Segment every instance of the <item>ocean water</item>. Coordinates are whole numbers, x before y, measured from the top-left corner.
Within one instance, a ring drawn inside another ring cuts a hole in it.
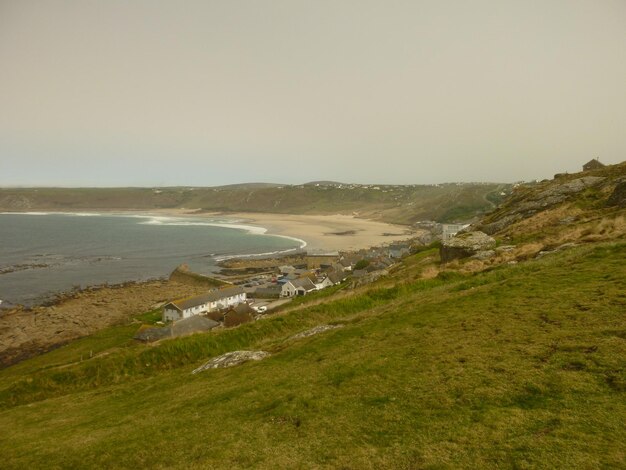
[[[78,287],[166,277],[181,263],[187,263],[193,271],[209,274],[217,270],[216,261],[228,257],[276,253],[294,251],[306,245],[302,240],[286,237],[266,235],[264,228],[245,225],[233,220],[195,217],[168,217],[118,214],[0,213],[0,292],[1,308],[13,304],[34,305],[53,298],[57,294]]]

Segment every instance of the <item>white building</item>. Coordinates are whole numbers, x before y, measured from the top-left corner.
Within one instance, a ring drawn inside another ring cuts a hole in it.
[[[321,290],[325,288],[330,287],[334,285],[334,282],[328,277],[330,276],[324,276],[324,278],[318,282],[315,283],[316,288],[317,290]]]
[[[163,308],[163,321],[173,321],[190,317],[196,315],[204,314],[212,311],[224,309],[246,301],[246,294],[242,288],[238,287],[232,287],[213,291],[206,294],[190,298],[177,300],[167,303]]]
[[[449,240],[455,236],[459,232],[469,226],[469,224],[443,224],[442,227],[443,232],[442,233],[442,239],[444,242]]]

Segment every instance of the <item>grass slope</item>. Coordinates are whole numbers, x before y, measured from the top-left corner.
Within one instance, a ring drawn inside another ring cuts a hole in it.
[[[623,468],[626,464],[626,291],[626,243],[579,247],[530,262],[498,268],[470,276],[449,275],[433,280],[411,280],[426,252],[408,260],[401,277],[383,280],[379,285],[280,316],[227,331],[172,340],[153,347],[129,343],[130,326],[117,327],[0,372],[0,450],[3,468],[137,467],[178,468]],[[272,357],[261,362],[191,375],[191,370],[211,356],[236,348],[271,350]],[[289,340],[290,336],[309,327],[331,321],[346,327],[302,340]],[[101,356],[74,364],[95,348]]]

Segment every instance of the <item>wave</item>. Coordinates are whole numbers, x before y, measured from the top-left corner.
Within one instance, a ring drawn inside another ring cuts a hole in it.
[[[36,216],[57,215],[73,216],[86,217],[90,217],[101,216],[104,214],[98,213],[76,212],[0,212],[0,215],[32,215]]]
[[[264,256],[281,253],[305,248],[308,245],[306,241],[298,238],[284,235],[267,234],[267,228],[258,226],[236,223],[239,221],[223,222],[214,220],[205,222],[195,222],[180,218],[160,216],[134,216],[150,219],[139,224],[146,225],[171,226],[206,226],[228,228],[242,230],[255,235],[265,235],[282,238],[297,242],[300,246],[297,248],[286,250],[248,255],[233,255],[228,257]]]
[[[267,228],[259,226],[245,224],[239,219],[205,219],[205,221],[197,221],[190,218],[167,216],[159,216],[147,214],[128,214],[80,212],[0,212],[0,215],[4,214],[33,215],[37,216],[56,215],[87,217],[109,216],[142,219],[148,219],[138,223],[142,225],[165,226],[204,226],[242,230],[254,235],[264,235],[283,238],[293,241],[299,244],[299,248],[271,252],[247,255],[230,255],[229,258],[254,256],[263,256],[279,254],[305,248],[307,245],[307,241],[294,237],[283,235],[267,234]]]
[[[40,216],[52,214],[53,213],[45,212],[0,212],[0,215],[35,215]]]

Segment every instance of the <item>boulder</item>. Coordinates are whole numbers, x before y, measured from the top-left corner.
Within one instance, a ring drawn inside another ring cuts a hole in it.
[[[474,231],[460,234],[444,242],[440,249],[440,254],[442,263],[446,263],[456,259],[460,259],[473,256],[480,252],[486,252],[494,249],[496,245],[495,239],[480,231]]]
[[[192,375],[209,369],[232,367],[243,363],[252,360],[258,361],[270,356],[269,352],[261,351],[233,351],[214,358],[192,371]]]
[[[608,198],[607,205],[610,206],[617,206],[621,208],[626,207],[626,181],[621,181],[623,182],[618,183],[610,197]]]
[[[490,259],[496,255],[496,252],[493,250],[485,250],[483,251],[479,251],[472,256],[473,259],[484,260]]]
[[[330,330],[341,328],[344,326],[342,325],[321,325],[294,335],[288,338],[292,340],[300,339],[308,337]]]

